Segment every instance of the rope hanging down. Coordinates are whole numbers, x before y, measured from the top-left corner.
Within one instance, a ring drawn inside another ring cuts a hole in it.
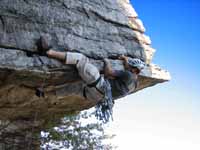
[[[110,121],[111,118],[113,121],[113,115],[112,117],[113,111],[114,102],[112,97],[111,86],[108,80],[106,79],[105,78],[104,86],[105,94],[104,99],[99,102],[96,106],[95,108],[96,108],[95,114],[96,118],[104,123],[106,123]]]

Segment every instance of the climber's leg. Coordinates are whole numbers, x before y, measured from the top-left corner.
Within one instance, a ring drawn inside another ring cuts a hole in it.
[[[57,59],[63,61],[64,61],[66,56],[66,52],[61,52],[50,49],[50,51],[49,49],[46,53],[48,57]]]
[[[83,63],[88,63],[89,61],[89,59],[84,55],[80,53],[68,52],[66,52],[65,55],[65,63],[68,64],[76,65],[79,64],[77,63],[81,61]]]
[[[79,74],[84,81],[88,84],[90,84],[94,82],[98,79],[100,78],[100,74],[98,69],[94,65],[90,63],[88,58],[84,55],[80,53],[76,53],[68,52],[66,54],[66,64],[75,64],[79,73]]]
[[[90,63],[88,58],[84,55],[80,53],[65,52],[61,52],[50,49],[47,52],[48,57],[54,58],[62,61],[65,60],[65,63],[68,64],[76,65],[76,66],[78,70],[79,74],[82,78],[87,84],[90,84],[96,81],[100,76],[98,69],[93,65]]]
[[[87,58],[87,57],[80,53],[64,52],[56,51],[52,49],[51,49],[46,52],[46,53],[48,57],[56,59],[63,61],[65,61],[65,64],[72,64],[76,65],[78,62],[78,61],[82,60],[81,61],[85,60],[83,61],[89,61]]]
[[[100,78],[100,74],[99,71],[96,66],[95,66],[89,62],[79,61],[77,64],[77,68],[79,72],[79,74],[82,78],[87,84],[92,84],[96,82]]]
[[[108,59],[104,59],[104,73],[105,77],[109,78],[110,79],[115,79],[114,72],[114,71],[111,66],[110,61],[109,63]]]
[[[80,53],[76,53],[68,52],[66,54],[66,64],[75,64],[80,76],[81,77],[83,81],[85,81],[88,86],[85,86],[85,87],[82,94],[83,94],[82,97],[83,95],[86,99],[100,101],[104,96],[104,91],[103,87],[104,83],[104,78],[100,76],[99,69],[98,71],[97,67],[90,63],[88,58],[84,55]]]

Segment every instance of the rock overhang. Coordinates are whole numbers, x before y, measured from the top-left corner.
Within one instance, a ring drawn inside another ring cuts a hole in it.
[[[139,90],[170,80],[170,73],[151,63],[155,50],[151,46],[151,41],[149,37],[144,34],[145,29],[140,19],[128,0],[107,0],[103,1],[95,0],[57,0],[53,1],[47,0],[45,2],[33,0],[29,1],[17,0],[2,0],[0,3],[0,57],[0,87],[1,85],[0,94],[1,108],[16,108],[21,112],[25,109],[24,114],[30,115],[35,110],[41,110],[45,108],[48,110],[46,116],[50,112],[55,113],[59,113],[75,111],[79,111],[94,106],[96,102],[90,102],[75,94],[80,91],[84,84],[80,79],[74,66],[65,65],[55,60],[45,57],[37,55],[37,49],[36,42],[41,35],[45,36],[55,49],[62,51],[66,48],[71,51],[81,52],[90,58],[93,64],[97,66],[100,71],[103,67],[102,58],[109,58],[114,68],[119,69],[123,69],[122,61],[117,60],[117,56],[124,54],[133,57],[139,58],[146,62],[148,65],[143,71],[140,76],[140,85],[137,90]],[[37,98],[34,94],[34,88],[42,83],[46,86],[47,97],[43,100]],[[23,117],[23,112],[18,115]],[[11,119],[14,116],[10,115]]]

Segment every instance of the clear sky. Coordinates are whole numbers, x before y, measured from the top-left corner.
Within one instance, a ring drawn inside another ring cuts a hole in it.
[[[140,18],[143,22],[146,29],[146,34],[149,35],[152,41],[152,47],[157,50],[153,59],[153,63],[157,64],[171,73],[172,79],[170,82],[162,84],[149,88],[130,96],[116,102],[114,113],[114,120],[110,130],[117,134],[114,143],[118,145],[120,150],[162,150],[200,150],[200,103],[200,47],[200,0],[175,0],[171,1],[167,0],[158,0],[154,1],[146,0],[131,0],[134,7]]]

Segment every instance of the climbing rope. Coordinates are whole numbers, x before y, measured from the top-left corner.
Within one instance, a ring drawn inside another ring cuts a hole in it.
[[[111,86],[108,80],[106,78],[104,84],[104,89],[105,95],[103,99],[104,100],[102,100],[97,104],[95,108],[96,108],[95,114],[96,118],[104,123],[106,123],[110,121],[110,119],[113,120],[113,115],[112,117],[113,111],[114,102],[112,96]]]

